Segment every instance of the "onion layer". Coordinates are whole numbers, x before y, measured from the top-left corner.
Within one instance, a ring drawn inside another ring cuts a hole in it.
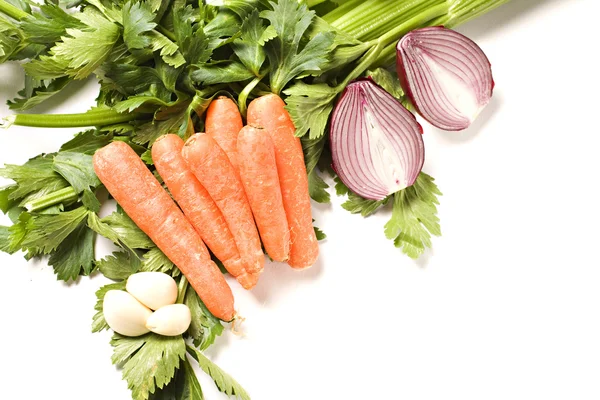
[[[380,200],[413,184],[422,168],[424,161],[424,145],[422,137],[422,129],[412,113],[407,110],[395,98],[368,78],[348,84],[333,113],[330,131],[330,139],[334,169],[344,184],[355,193],[367,199]]]
[[[492,95],[494,85],[490,62],[479,46],[463,35],[444,27],[429,27],[411,31],[400,40],[397,46],[397,70],[401,83],[420,115],[434,126],[444,130],[455,131],[467,128],[476,118],[489,101]]]

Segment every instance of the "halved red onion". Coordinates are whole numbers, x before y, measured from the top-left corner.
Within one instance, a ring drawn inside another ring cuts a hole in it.
[[[494,85],[490,62],[479,46],[464,35],[443,27],[428,27],[411,31],[400,40],[397,46],[397,70],[401,83],[420,115],[433,125],[444,130],[455,131],[467,128],[476,118],[490,100]]]
[[[332,118],[330,132],[330,142],[334,169],[344,184],[355,193],[367,199],[380,200],[391,194],[410,186],[414,183],[424,163],[424,145],[422,137],[422,129],[412,113],[405,109],[398,100],[368,78],[351,82],[346,88],[335,108]]]

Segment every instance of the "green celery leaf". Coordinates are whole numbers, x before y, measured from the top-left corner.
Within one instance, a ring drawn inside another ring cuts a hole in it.
[[[57,5],[48,2],[40,6],[40,11],[21,21],[20,27],[24,32],[29,42],[47,45],[53,45],[60,40],[66,33],[66,29],[83,29],[87,26],[76,18],[62,9]]]
[[[351,192],[350,191],[347,186],[343,183],[339,177],[340,176],[336,176],[334,177],[335,185],[336,195],[341,196],[347,195]]]
[[[70,211],[62,212],[55,214],[44,214],[32,215],[27,226],[27,231],[21,245],[25,249],[32,249],[37,252],[47,254],[57,249],[60,244],[74,231],[77,229],[80,224],[88,216],[89,212],[85,207],[80,207]]]
[[[104,134],[100,133],[95,130],[87,130],[79,133],[72,139],[61,146],[60,151],[81,153],[93,155],[95,151],[107,145],[112,141],[112,134]]]
[[[317,169],[313,169],[308,175],[309,191],[310,197],[315,201],[319,203],[330,203],[330,194],[326,190],[329,186],[321,177],[318,172]]]
[[[29,160],[24,164],[20,166],[7,164],[4,168],[0,168],[0,176],[14,180],[17,184],[18,188],[9,194],[9,199],[13,200],[18,199],[23,199],[21,204],[25,204],[28,201],[58,190],[68,186],[68,182],[60,175],[53,170],[53,161],[54,154],[42,155]]]
[[[160,55],[167,64],[171,65],[176,68],[180,67],[186,63],[185,59],[179,50],[179,47],[167,37],[158,32],[153,30],[147,33],[151,40],[151,47],[152,51],[156,51],[160,50]]]
[[[220,391],[228,395],[244,400],[250,400],[250,397],[240,384],[215,364],[199,351],[194,348],[188,346],[187,349],[190,354],[198,363],[201,369],[211,377]]]
[[[150,400],[203,400],[204,398],[200,384],[191,364],[187,356],[185,357],[171,382],[164,389],[158,389],[154,394],[150,396]]]
[[[265,49],[271,68],[270,78],[272,91],[277,94],[293,79],[306,71],[319,71],[323,65],[327,63],[329,53],[333,48],[335,34],[331,32],[321,32],[316,35],[300,50],[300,46],[303,36],[309,27],[314,16],[314,11],[309,11],[305,5],[293,0],[281,0],[276,3],[271,1],[272,10],[266,10],[260,13],[261,17],[269,20],[278,35],[265,44]]]
[[[130,218],[126,214],[116,211],[110,215],[101,219],[94,213],[89,213],[88,222],[88,226],[94,231],[112,241],[118,245],[130,249],[149,249],[154,247],[153,243],[144,232],[140,230]]]
[[[126,337],[118,334],[114,334],[110,344],[114,347],[113,363],[123,365],[123,376],[132,392],[132,397],[137,400],[147,400],[151,394],[164,387],[171,381],[180,365],[181,361],[185,359],[186,349],[185,342],[181,336],[167,337],[150,333],[139,337]]]
[[[94,251],[94,241],[95,233],[84,224],[80,224],[65,240],[61,242],[56,251],[50,257],[48,263],[53,267],[58,279],[64,281],[75,280],[81,274],[87,276],[93,271]]]
[[[94,308],[96,312],[93,318],[92,327],[92,333],[103,331],[102,330],[109,329],[108,323],[107,324],[103,314],[103,303],[104,297],[107,292],[111,290],[125,290],[126,280],[121,282],[114,283],[103,286],[99,289],[96,292],[97,301]]]
[[[129,250],[122,251],[115,251],[110,255],[101,260],[96,262],[96,266],[103,275],[109,279],[117,281],[126,280],[130,275],[139,271],[141,266],[141,262],[138,255]]]
[[[415,183],[411,186],[394,194],[394,202],[391,220],[385,225],[385,233],[387,238],[393,240],[395,245],[411,258],[416,259],[424,252],[426,248],[431,247],[431,235],[440,236],[441,230],[437,214],[438,196],[442,195],[431,176],[421,172]]]
[[[365,199],[359,196],[354,193],[349,191],[348,194],[348,200],[342,204],[342,208],[354,214],[361,214],[364,218],[374,213],[380,208],[388,203],[392,198],[392,196],[388,196],[383,200],[375,200]]]
[[[105,61],[120,36],[119,26],[107,19],[100,13],[87,6],[84,11],[73,15],[88,26],[84,29],[66,29],[67,36],[50,49],[49,56],[42,56],[24,65],[27,74],[40,79],[58,77],[67,75],[77,79],[83,79],[90,75],[97,67]]]
[[[246,68],[242,63],[234,61],[227,61],[208,64],[197,64],[193,66],[194,70],[190,75],[192,79],[196,82],[207,86],[222,83],[227,83],[245,81],[254,78],[253,73]]]
[[[204,350],[214,343],[216,337],[221,335],[224,329],[219,319],[215,317],[210,313],[193,288],[188,287],[184,300],[184,304],[188,306],[192,315],[192,321],[188,330],[188,333],[193,340],[194,345],[202,350]]]
[[[94,192],[93,192],[89,189],[85,189],[83,192],[82,198],[81,199],[84,206],[89,210],[95,213],[99,212],[101,205],[100,201],[99,201]]]
[[[162,121],[158,121],[154,120],[141,125],[139,129],[137,130],[133,139],[134,142],[141,145],[152,145],[156,139],[166,134],[172,133],[176,133],[183,137],[184,137],[187,127],[192,109],[188,107],[187,109],[184,109],[170,118]]]
[[[16,185],[11,185],[0,189],[0,210],[5,214],[12,208],[17,205],[17,201],[15,199],[11,199],[11,194],[19,187]]]
[[[0,251],[12,254],[18,250],[14,249],[11,245],[11,232],[8,227],[4,226],[0,226]]]
[[[2,246],[5,252],[12,254],[20,250],[21,250],[21,244],[28,232],[31,227],[31,214],[24,212],[22,212],[19,216],[17,221],[14,222],[12,226],[8,227],[8,235],[7,240]]]
[[[174,26],[174,33],[180,46],[182,54],[188,64],[205,63],[210,59],[213,49],[209,47],[209,43],[205,35],[204,29],[200,25],[195,23],[192,6],[188,5],[187,7],[176,10],[173,20]]]
[[[122,64],[111,62],[107,62],[102,65],[98,72],[100,76],[103,87],[103,91],[111,90],[115,90],[123,94],[130,96],[135,96],[143,92],[147,92],[152,85],[164,85],[155,68],[126,64]]]
[[[71,80],[66,77],[59,78],[47,81],[47,80],[42,81],[26,76],[26,88],[18,92],[21,97],[10,100],[7,103],[11,110],[24,111],[36,106],[47,100],[64,89]],[[31,81],[36,81],[38,84],[28,90],[27,85]]]
[[[242,25],[241,38],[234,41],[232,47],[235,53],[247,69],[257,76],[260,76],[260,70],[266,58],[264,47],[266,42],[274,38],[277,34],[273,26],[265,26],[257,10],[255,10],[247,16]]]
[[[148,3],[140,2],[133,2],[127,1],[122,8],[123,34],[123,39],[128,48],[133,49],[141,49],[148,46],[150,43],[150,38],[143,34],[154,29],[157,25],[154,21],[155,16],[152,11],[151,7]]]
[[[92,160],[92,156],[87,154],[75,152],[63,152],[59,152],[54,158],[53,169],[65,178],[75,190],[78,194],[91,187],[96,187],[100,185],[100,181],[94,171]]]
[[[314,229],[316,236],[317,240],[320,241],[321,241],[327,238],[327,235],[319,228],[315,226]]]
[[[388,70],[384,68],[379,68],[368,72],[368,76],[377,84],[380,86],[394,97],[400,101],[404,99],[405,94],[400,84],[400,81],[396,73],[392,73]]]
[[[143,260],[140,269],[141,271],[160,272],[168,274],[175,277],[180,275],[180,270],[174,266],[174,265],[162,251],[155,246],[143,255]]]
[[[332,111],[334,106],[334,102],[339,92],[339,89],[330,87],[326,84],[307,84],[302,82],[298,82],[283,92],[290,97],[286,97],[287,109],[296,127],[296,135],[302,137],[308,132],[310,139],[316,139],[321,138],[324,134]]]

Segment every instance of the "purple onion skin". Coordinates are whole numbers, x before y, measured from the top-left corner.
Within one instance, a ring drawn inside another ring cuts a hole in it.
[[[481,56],[485,59],[486,64],[489,69],[490,81],[488,96],[488,102],[492,96],[495,83],[492,75],[491,74],[491,63],[485,54],[476,43],[467,37],[457,32],[441,26],[434,26],[414,30],[405,35],[398,43],[397,48],[396,67],[401,86],[408,96],[417,113],[432,125],[447,131],[460,131],[469,127],[472,121],[461,126],[449,127],[451,126],[441,126],[430,118],[427,115],[419,105],[411,86],[408,81],[406,69],[403,58],[400,53],[402,45],[421,32],[434,31],[450,31],[455,35],[459,35],[465,42],[469,42],[481,52]]]
[[[340,106],[348,95],[349,88],[354,84],[361,82],[367,82],[382,92],[389,102],[396,107],[397,112],[401,114],[407,119],[414,132],[418,135],[415,140],[418,145],[418,151],[417,162],[413,164],[407,180],[407,187],[413,185],[423,166],[425,154],[422,136],[423,130],[413,114],[409,111],[396,99],[390,94],[378,85],[370,78],[359,78],[349,84],[344,90],[334,110],[330,128],[330,143],[333,160],[331,166],[342,181],[351,191],[366,199],[375,200],[381,200],[393,193],[387,192],[380,192],[366,191],[362,188],[354,184],[348,178],[347,168],[343,167],[338,154],[334,148],[335,139],[334,134],[334,129],[339,122],[340,114]]]

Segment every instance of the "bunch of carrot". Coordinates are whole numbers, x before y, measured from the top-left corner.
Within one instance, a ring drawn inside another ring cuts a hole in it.
[[[313,227],[307,177],[300,140],[295,135],[295,127],[284,107],[285,103],[276,95],[267,95],[254,100],[249,106],[246,127],[235,103],[227,97],[218,98],[211,103],[206,114],[205,133],[197,133],[184,142],[179,136],[171,134],[159,138],[152,146],[152,160],[172,196],[168,194],[130,146],[118,140],[97,151],[93,161],[96,174],[110,193],[132,219],[155,243],[186,277],[213,315],[225,321],[231,321],[235,315],[233,296],[230,288],[209,254],[206,245],[245,289],[250,289],[255,286],[264,267],[264,256],[260,240],[268,254],[274,261],[286,261],[292,268],[303,269],[313,265],[318,255],[318,246]]]

